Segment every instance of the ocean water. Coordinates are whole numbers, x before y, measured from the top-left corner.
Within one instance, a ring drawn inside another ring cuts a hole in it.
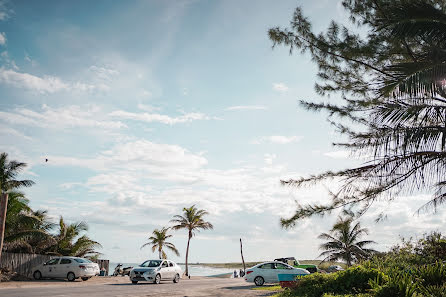
[[[218,268],[209,267],[207,266],[193,265],[189,265],[189,274],[192,276],[208,276],[226,273],[231,273],[235,270],[239,271],[238,269]],[[109,267],[109,275],[113,274],[114,270],[118,263],[110,262]],[[130,266],[135,267],[142,263],[122,263],[124,268]],[[184,273],[185,267],[185,265],[183,265],[179,264],[179,265]]]

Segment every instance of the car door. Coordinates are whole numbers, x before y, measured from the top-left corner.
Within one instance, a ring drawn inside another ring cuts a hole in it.
[[[169,269],[167,261],[163,261],[160,267],[161,267],[160,272],[162,280],[163,279],[168,279],[169,277]]]
[[[57,277],[57,268],[59,261],[60,258],[54,258],[44,264],[43,275],[45,277],[47,277],[52,278]]]
[[[68,272],[72,271],[71,270],[72,260],[67,258],[62,258],[59,263],[57,272],[58,276],[57,277],[63,278],[67,277]]]
[[[170,261],[168,261],[169,268],[170,278],[173,279],[174,279],[177,272],[176,273],[175,263],[174,263]]]
[[[274,282],[278,282],[278,274],[296,274],[296,271],[291,266],[281,263],[275,263],[275,267],[274,276],[275,279]]]
[[[260,266],[259,265],[258,275],[264,278],[265,282],[272,282],[272,281],[274,278],[274,271],[275,273],[274,263],[267,263]]]

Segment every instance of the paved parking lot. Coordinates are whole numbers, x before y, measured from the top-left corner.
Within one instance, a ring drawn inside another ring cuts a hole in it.
[[[142,296],[146,297],[151,296],[179,296],[183,297],[208,296],[271,296],[273,292],[252,290],[253,286],[247,283],[242,279],[196,278],[188,280],[182,280],[177,284],[170,282],[163,282],[158,285],[146,283],[140,283],[136,285],[132,285],[127,277],[108,277],[106,278],[94,278],[86,282],[79,281],[73,282],[48,280],[44,281],[15,282],[5,283],[0,283],[0,296],[16,297],[49,296],[55,297],[86,296],[104,296],[111,297],[132,296],[137,297]]]

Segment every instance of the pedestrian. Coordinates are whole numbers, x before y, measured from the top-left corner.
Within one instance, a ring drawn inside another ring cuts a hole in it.
[[[239,276],[242,277],[244,276],[244,272],[241,268],[239,271]]]
[[[236,278],[238,277],[237,272],[235,269],[233,273],[235,279]]]

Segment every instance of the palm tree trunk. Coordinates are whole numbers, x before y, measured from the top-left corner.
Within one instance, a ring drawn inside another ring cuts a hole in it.
[[[186,268],[185,267],[185,272],[186,276],[189,276],[188,269],[188,256],[189,250],[190,240],[192,236],[192,234],[190,230],[189,233],[187,245],[186,256],[185,266]]]
[[[159,247],[159,259],[162,259],[162,249],[163,248]]]
[[[5,224],[7,211],[8,197],[8,193],[5,193],[0,195],[0,260],[1,258],[2,251],[3,245],[5,228]]]
[[[244,261],[243,252],[242,240],[240,237],[240,244],[241,256],[244,270],[243,268],[243,272],[245,273],[246,271],[246,266]]]

